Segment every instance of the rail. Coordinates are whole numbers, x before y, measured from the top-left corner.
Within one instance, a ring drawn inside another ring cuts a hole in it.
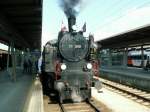
[[[85,101],[87,102],[75,103],[61,104],[62,103],[59,104],[61,109],[61,112],[101,112],[98,108],[89,101]]]
[[[99,79],[108,89],[110,86],[111,89],[115,89],[127,94],[133,96],[131,97],[135,97],[143,101],[143,102],[147,102],[143,104],[146,104],[146,106],[150,106],[150,93],[144,92],[146,91],[139,90],[135,88],[130,87],[125,85],[122,85],[122,84],[111,81],[105,79],[99,78]]]
[[[101,112],[99,109],[88,100],[87,102],[95,111],[96,112]]]

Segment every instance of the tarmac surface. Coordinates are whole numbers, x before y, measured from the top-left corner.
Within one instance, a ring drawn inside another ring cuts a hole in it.
[[[23,74],[21,69],[17,69],[16,74],[16,82],[12,81],[9,74],[6,70],[4,71],[0,71],[0,112],[22,112],[24,107],[25,103],[28,93],[30,87],[32,83],[33,76],[30,74]]]

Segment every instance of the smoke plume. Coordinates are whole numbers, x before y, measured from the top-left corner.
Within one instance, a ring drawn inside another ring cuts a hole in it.
[[[63,10],[67,17],[74,16],[76,16],[80,11],[82,0],[59,0],[60,2],[59,1],[60,5],[60,6]]]

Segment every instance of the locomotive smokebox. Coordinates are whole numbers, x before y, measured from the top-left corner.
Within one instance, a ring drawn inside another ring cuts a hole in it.
[[[68,17],[68,24],[69,32],[72,32],[73,31],[72,26],[76,24],[76,17],[74,15],[70,15],[72,16]]]

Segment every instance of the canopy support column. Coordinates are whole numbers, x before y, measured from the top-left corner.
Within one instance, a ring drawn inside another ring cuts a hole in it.
[[[12,63],[12,79],[15,83],[16,81],[16,58],[15,54],[14,43],[12,41],[11,45],[11,49]]]

